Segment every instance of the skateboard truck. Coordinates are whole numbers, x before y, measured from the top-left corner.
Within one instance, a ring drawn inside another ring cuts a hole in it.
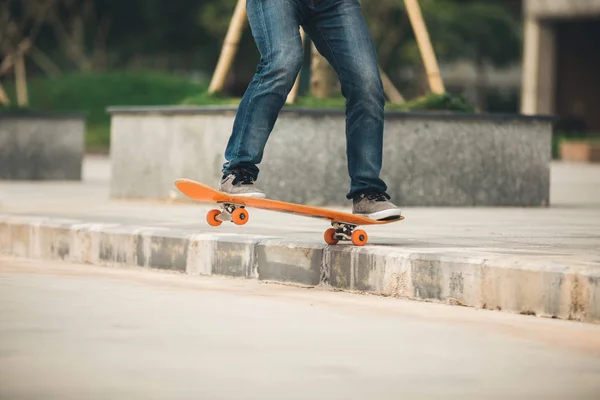
[[[361,229],[355,230],[357,225],[339,222],[332,222],[333,227],[327,230],[324,235],[325,242],[330,245],[335,245],[341,240],[347,240],[351,241],[354,245],[358,246],[362,246],[366,244],[368,239],[368,235],[365,231]]]
[[[215,209],[208,212],[207,217],[207,223],[212,226],[219,226],[223,222],[230,221],[237,225],[243,225],[247,223],[249,218],[249,214],[244,206],[228,203],[221,203],[221,210]]]

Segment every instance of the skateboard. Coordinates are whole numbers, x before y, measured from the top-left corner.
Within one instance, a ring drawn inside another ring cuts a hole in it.
[[[343,240],[351,241],[355,246],[364,246],[368,240],[368,235],[363,229],[355,229],[361,225],[376,225],[387,224],[403,220],[405,216],[397,216],[384,220],[374,220],[367,217],[316,207],[269,199],[244,196],[232,196],[195,181],[187,179],[176,179],[175,185],[181,193],[194,200],[206,203],[216,203],[220,205],[220,209],[213,209],[207,213],[206,220],[209,225],[215,227],[221,225],[225,220],[238,225],[245,225],[249,219],[249,214],[246,207],[286,213],[326,220],[333,226],[324,232],[324,239],[327,244],[334,245]]]

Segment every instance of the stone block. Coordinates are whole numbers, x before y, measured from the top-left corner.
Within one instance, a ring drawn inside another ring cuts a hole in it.
[[[198,234],[192,235],[189,239],[189,246],[187,254],[187,273],[194,275],[214,275],[249,278],[257,278],[256,253],[256,247],[259,241],[259,237],[250,237],[242,235],[216,234]]]
[[[323,261],[323,245],[304,244],[298,242],[290,243],[290,241],[277,239],[263,240],[257,247],[257,255],[258,275],[260,280],[264,280],[288,282],[314,286],[319,284],[320,280]]]
[[[99,264],[138,265],[138,244],[140,239],[138,230],[126,227],[116,226],[114,227],[106,227],[98,232],[98,251],[97,256]]]
[[[179,193],[174,185],[174,180],[181,177],[189,177],[213,186],[218,184],[222,165],[224,161],[223,154],[234,117],[234,112],[210,113],[154,113],[151,109],[137,114],[114,114],[111,123],[111,164],[112,174],[110,193],[112,198],[153,198],[164,199],[177,196]]]
[[[80,116],[59,116],[24,113],[1,112],[0,117],[0,180],[81,180],[82,164],[85,148],[85,118]]]
[[[549,202],[552,123],[550,118],[521,116],[425,112],[419,113],[387,112],[385,117],[383,178],[394,201],[402,206],[547,206]],[[111,196],[119,198],[184,198],[173,185],[174,180],[183,176],[217,187],[220,178],[224,151],[235,118],[235,107],[157,107],[151,108],[112,108],[111,154],[113,173],[111,184]],[[342,110],[283,109],[266,147],[258,182],[271,198],[298,203],[319,206],[349,204],[345,196],[350,188],[346,157],[345,118]]]
[[[159,229],[140,232],[137,243],[137,252],[136,257],[138,266],[185,272],[187,268],[187,254],[189,242],[189,234],[184,232],[175,231],[166,229],[162,230]]]
[[[232,236],[224,236],[213,242],[212,265],[212,274],[217,275],[251,278],[256,276],[255,249],[257,241],[256,239]]]

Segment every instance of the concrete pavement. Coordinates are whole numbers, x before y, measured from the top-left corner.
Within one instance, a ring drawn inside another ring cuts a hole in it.
[[[345,399],[561,399],[570,400],[597,399],[600,392],[600,326],[409,301],[371,296],[364,296],[214,277],[209,279],[135,268],[103,268],[94,266],[0,257],[0,400],[45,399],[109,399],[113,400],[192,399]]]
[[[170,204],[144,201],[118,201],[108,199],[108,182],[110,172],[106,159],[91,157],[86,160],[83,183],[0,183],[0,251],[6,254],[47,259],[60,259],[102,265],[134,265],[180,271],[193,275],[225,275],[375,293],[392,296],[591,322],[600,322],[600,170],[598,166],[555,164],[552,169],[552,207],[544,209],[500,208],[412,208],[404,210],[406,221],[381,227],[366,227],[370,245],[360,249],[345,245],[325,246],[321,236],[328,225],[322,221],[252,209],[249,223],[241,227],[226,223],[218,228],[208,227],[204,219],[209,206],[175,202]]]

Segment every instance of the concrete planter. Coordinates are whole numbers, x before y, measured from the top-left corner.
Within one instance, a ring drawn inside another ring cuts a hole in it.
[[[80,115],[59,115],[20,111],[0,112],[0,180],[81,180],[82,161],[85,149],[85,117]]]
[[[572,141],[568,141],[564,141],[560,143],[560,148],[561,160],[571,162],[596,163],[600,163],[600,142]]]
[[[405,206],[546,206],[549,202],[552,120],[544,117],[534,117],[426,112],[386,112],[384,164],[382,175],[395,202]],[[110,194],[116,198],[149,198],[158,199],[179,196],[173,185],[173,180],[183,176],[216,186],[220,177],[224,151],[235,116],[236,107],[151,107],[129,108],[115,107],[108,110],[112,115],[111,140],[111,155],[113,171]],[[348,204],[345,197],[349,186],[345,150],[345,116],[342,110],[283,109],[264,154],[259,183],[271,198],[314,205]]]

